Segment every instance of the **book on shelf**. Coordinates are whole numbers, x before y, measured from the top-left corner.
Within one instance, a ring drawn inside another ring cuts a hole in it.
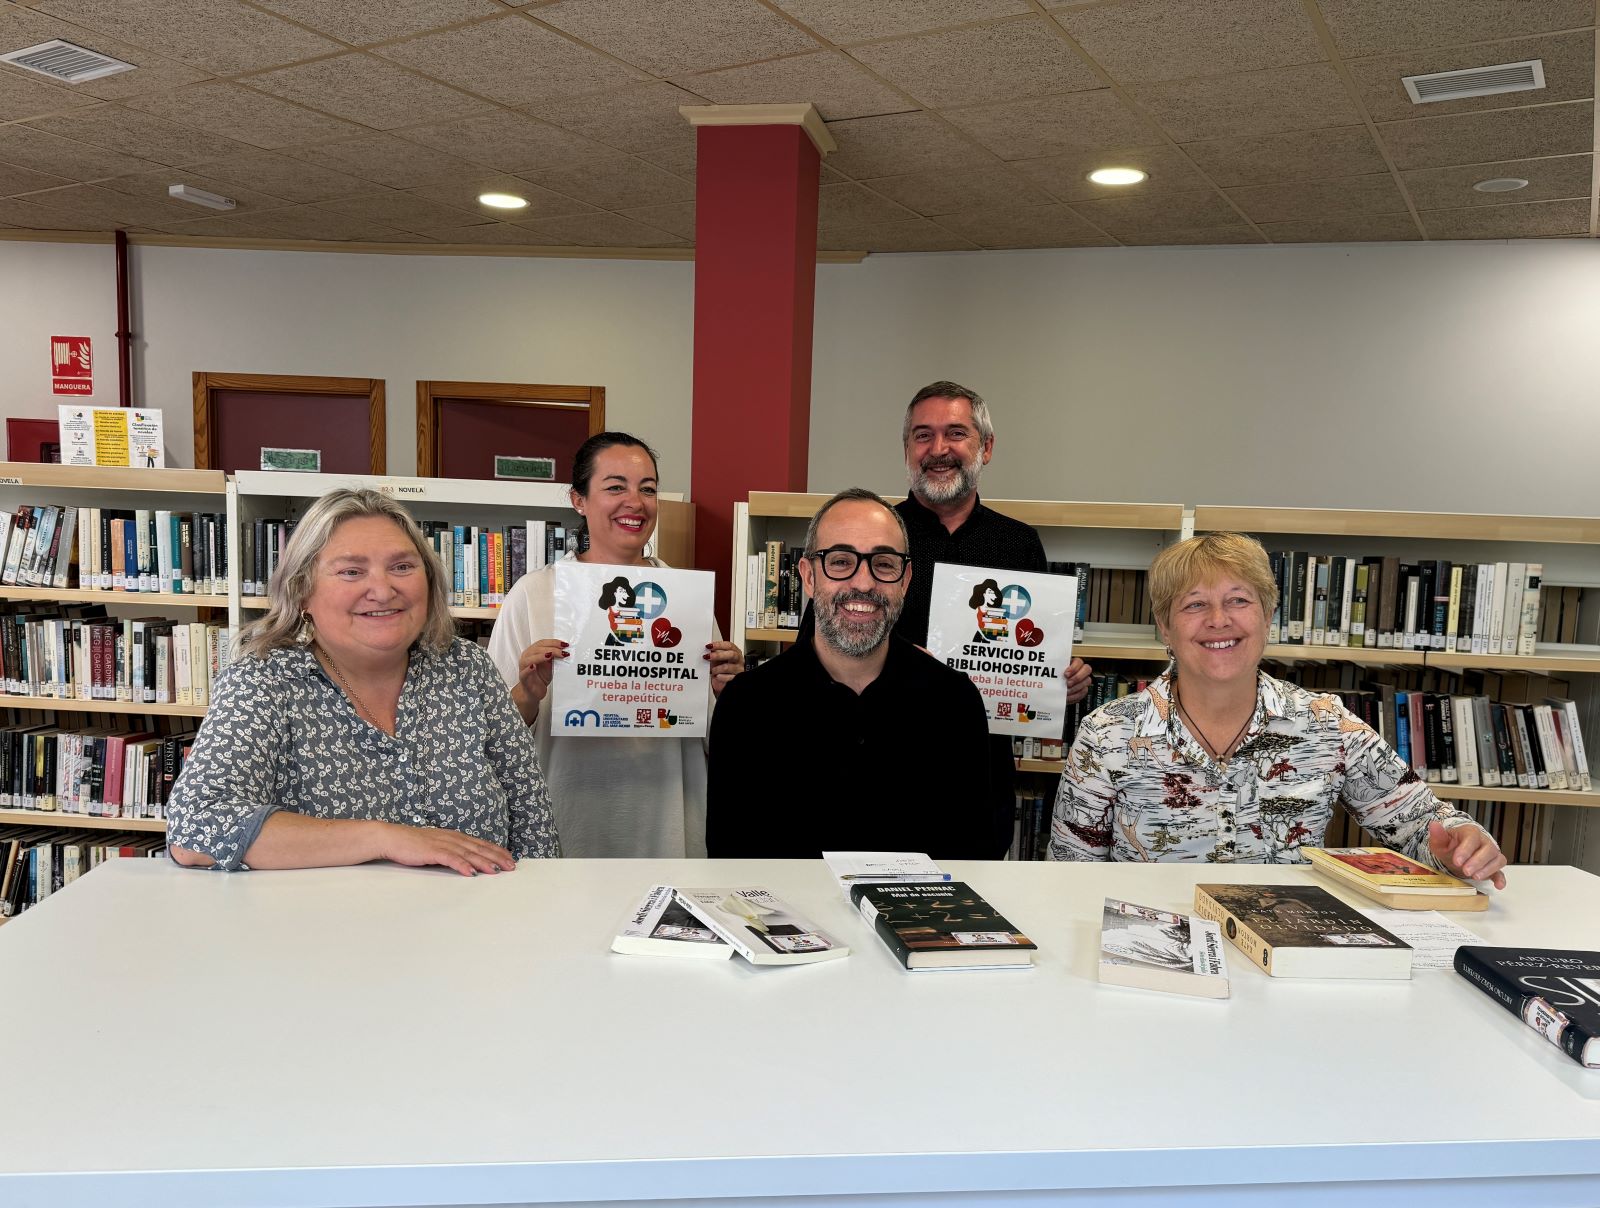
[[[1392,909],[1455,911],[1476,911],[1488,908],[1488,897],[1467,881],[1435,870],[1388,848],[1369,846],[1365,847],[1306,847],[1301,850],[1315,871],[1327,877],[1335,884],[1350,889],[1379,904]]]
[[[1220,926],[1213,920],[1171,912],[1108,897],[1104,898],[1098,980],[1105,983],[1198,997],[1222,999],[1230,996],[1230,989]]]
[[[1581,1065],[1600,1069],[1600,951],[1466,945],[1456,950],[1454,965],[1455,971]]]
[[[631,955],[725,959],[732,957],[733,948],[708,926],[689,912],[677,899],[673,886],[657,884],[652,886],[625,919],[611,945],[613,951]]]
[[[1407,979],[1411,976],[1411,947],[1317,885],[1210,884],[1195,887],[1195,913],[1220,924],[1227,939],[1268,975],[1283,977],[1330,978]]]
[[[121,701],[137,703],[208,705],[213,685],[232,655],[229,627],[220,623],[171,621],[164,618],[109,618],[100,604],[69,604],[25,611],[0,608],[0,680],[8,694],[60,701]]]
[[[24,505],[0,517],[0,549],[4,550],[0,582],[18,586],[70,588],[72,567],[76,565],[78,589],[136,593],[223,594],[227,589],[228,567],[224,515],[213,513],[179,513],[163,509],[125,509],[47,505]]]
[[[1055,794],[1045,787],[1035,783],[1028,783],[1019,779],[1017,788],[1014,793],[1015,801],[1013,840],[1007,855],[1008,859],[1020,861],[1041,861],[1047,859]]]
[[[13,917],[32,907],[108,859],[158,857],[165,852],[163,837],[145,833],[97,835],[92,841],[66,842],[49,829],[8,827],[0,837],[0,916]]]
[[[184,719],[117,717],[109,724],[80,728],[24,722],[0,725],[0,807],[106,818],[162,818],[178,774],[188,759],[194,739],[194,722]]]
[[[847,898],[853,885],[865,883],[951,881],[952,875],[943,871],[926,853],[849,851],[845,852],[822,852],[822,858]]]
[[[675,895],[687,911],[717,934],[746,960],[758,965],[790,965],[816,963],[847,956],[851,949],[811,923],[769,890],[759,887],[713,888],[678,888]]]
[[[849,891],[853,904],[901,965],[909,970],[1031,967],[1036,945],[965,882],[870,882],[853,885]]]

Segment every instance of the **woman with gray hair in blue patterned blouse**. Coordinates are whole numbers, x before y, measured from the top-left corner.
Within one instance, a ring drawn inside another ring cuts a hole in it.
[[[465,875],[511,870],[519,858],[560,854],[549,801],[533,742],[485,651],[456,637],[448,609],[443,568],[405,508],[372,490],[336,490],[316,501],[298,524],[271,581],[268,613],[243,632],[168,805],[168,849],[179,864],[220,869],[328,867],[384,860],[415,866],[442,865]]]

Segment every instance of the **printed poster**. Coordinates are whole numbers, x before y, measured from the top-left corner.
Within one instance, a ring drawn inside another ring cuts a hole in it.
[[[554,600],[555,636],[569,643],[570,657],[555,662],[550,693],[551,733],[571,736],[706,737],[711,696],[709,664],[703,657],[713,634],[713,573],[660,567],[603,565],[564,560],[556,564]]]
[[[91,338],[86,336],[52,336],[50,340],[52,392],[57,395],[91,395],[93,391],[93,364]]]
[[[162,413],[159,409],[57,405],[63,464],[80,466],[164,468],[164,437]]]
[[[967,675],[983,695],[990,733],[1054,738],[1062,734],[1066,705],[1065,669],[1071,658],[1077,593],[1077,577],[1012,571],[938,563],[934,571],[927,649],[947,664]]]

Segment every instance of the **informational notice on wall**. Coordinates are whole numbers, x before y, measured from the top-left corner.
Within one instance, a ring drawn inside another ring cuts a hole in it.
[[[79,466],[165,468],[162,411],[152,409],[71,405],[58,405],[62,464]]]
[[[555,565],[554,618],[556,636],[569,644],[570,657],[555,661],[550,694],[551,733],[570,736],[705,737],[710,705],[710,664],[703,656],[713,633],[713,573],[660,567],[603,565],[564,560]]]
[[[91,338],[86,336],[51,336],[50,343],[52,393],[59,395],[91,395],[93,391],[93,364]]]
[[[1071,659],[1077,588],[1076,577],[1000,570],[940,563],[934,569],[927,649],[951,667],[967,675],[983,695],[990,733],[1040,737],[1060,737],[1066,706],[1065,670]]]

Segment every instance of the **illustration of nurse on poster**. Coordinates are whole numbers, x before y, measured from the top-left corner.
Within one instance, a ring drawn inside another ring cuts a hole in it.
[[[934,569],[927,649],[947,665],[966,674],[981,692],[991,733],[1049,738],[1061,735],[1065,715],[1067,690],[1063,672],[1071,658],[1077,595],[1077,577],[984,568],[940,563]]]
[[[651,566],[610,566],[563,560],[555,565],[554,616],[556,636],[569,643],[572,657],[554,662],[551,687],[551,733],[570,736],[705,737],[711,696],[709,664],[695,657],[713,639],[713,574]]]

